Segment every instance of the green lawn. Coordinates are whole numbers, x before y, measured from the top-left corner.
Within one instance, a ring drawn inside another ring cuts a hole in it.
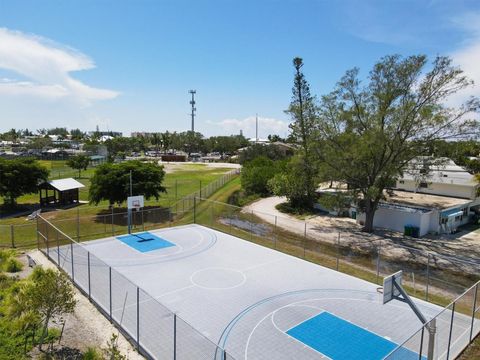
[[[161,195],[158,201],[155,199],[145,200],[145,226],[158,226],[165,221],[165,211],[152,209],[157,208],[168,208],[184,197],[191,194],[221,178],[226,173],[232,169],[225,168],[213,168],[200,164],[187,164],[176,167],[176,171],[165,174],[164,185],[167,189],[167,193]],[[124,232],[126,225],[125,215],[126,209],[124,205],[113,210],[114,214],[112,218],[112,211],[108,209],[108,204],[105,200],[96,206],[85,204],[64,210],[44,212],[44,216],[72,236],[77,236],[76,224],[74,220],[78,215],[81,219],[80,228],[82,233],[81,238],[104,236],[108,234]],[[0,246],[10,246],[12,242],[12,230],[13,232],[13,243],[17,246],[34,246],[36,242],[35,228],[37,223],[25,220],[25,215],[17,217],[0,220]],[[81,200],[87,200],[90,178],[93,173],[94,169],[90,169],[82,173],[81,181],[85,186],[80,193]],[[19,199],[19,205],[38,201],[36,193]],[[136,214],[136,223],[141,221],[140,214]]]

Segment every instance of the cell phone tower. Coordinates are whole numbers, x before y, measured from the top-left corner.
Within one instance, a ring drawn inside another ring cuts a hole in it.
[[[191,108],[191,131],[194,132],[194,121],[196,109],[195,104],[196,104],[194,96],[195,96],[196,92],[196,90],[189,90],[189,92],[191,95],[191,102],[190,100]]]

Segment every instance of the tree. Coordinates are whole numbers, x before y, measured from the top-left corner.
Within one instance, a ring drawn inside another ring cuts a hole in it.
[[[97,205],[101,200],[108,200],[111,206],[116,203],[119,205],[126,200],[130,193],[130,171],[132,174],[132,186],[133,194],[138,195],[143,195],[147,200],[153,197],[158,200],[160,193],[166,192],[166,188],[162,184],[165,174],[163,167],[155,163],[142,162],[135,160],[131,160],[118,164],[108,163],[98,166],[91,180],[91,184],[89,192],[89,198],[90,202]]]
[[[155,147],[156,156],[158,156],[159,150],[159,148],[162,144],[162,137],[160,133],[153,133],[150,140],[152,145],[156,146]]]
[[[306,182],[310,181],[305,175],[305,159],[302,155],[298,154],[293,156],[287,164],[284,170],[275,175],[268,183],[268,187],[273,194],[277,196],[286,196],[287,200],[292,208],[299,210],[313,207],[313,202],[316,197],[313,199],[306,199],[306,194],[305,189],[312,185]]]
[[[0,195],[4,197],[4,203],[12,208],[16,206],[16,199],[22,195],[37,192],[39,183],[48,179],[49,171],[33,159],[27,158],[16,159],[8,160],[0,158]]]
[[[297,57],[293,59],[293,64],[295,69],[294,84],[292,91],[292,99],[289,108],[286,113],[290,115],[293,121],[290,125],[291,135],[296,143],[300,144],[300,149],[291,166],[287,167],[287,171],[291,171],[293,174],[286,174],[285,178],[290,179],[290,186],[275,186],[277,193],[288,197],[291,207],[302,208],[311,208],[316,198],[316,190],[317,182],[316,175],[317,171],[314,157],[313,148],[315,139],[317,118],[315,101],[310,92],[309,84],[301,70],[303,66],[303,60]],[[279,190],[286,190],[283,193]]]
[[[16,322],[20,320],[24,323],[33,323],[38,322],[42,324],[42,331],[39,343],[40,350],[46,336],[50,322],[55,321],[59,319],[66,314],[73,313],[76,305],[76,301],[74,297],[74,289],[65,273],[56,271],[51,269],[44,269],[39,266],[34,268],[33,272],[27,281],[23,283],[17,291],[12,293],[11,297],[8,301],[9,306],[8,313],[9,317]]]
[[[272,160],[282,160],[289,157],[286,153],[282,152],[277,146],[270,144],[254,144],[242,150],[239,155],[239,163],[242,164],[249,161],[253,160],[258,157],[266,157]]]
[[[384,192],[405,170],[408,164],[416,157],[423,154],[435,141],[478,136],[478,123],[467,118],[468,114],[479,110],[479,101],[475,98],[470,99],[457,109],[447,108],[444,104],[448,97],[471,84],[459,68],[453,67],[450,59],[446,57],[437,57],[433,62],[431,71],[424,73],[428,59],[424,56],[410,56],[405,58],[395,55],[383,58],[375,65],[368,78],[368,84],[364,87],[359,78],[359,69],[349,70],[339,83],[334,91],[322,98],[318,126],[320,134],[318,156],[326,171],[332,171],[338,181],[343,181],[349,185],[360,209],[366,216],[364,231],[372,232],[374,215],[379,203],[384,197]]]
[[[78,170],[78,178],[80,178],[81,174],[81,170],[86,170],[90,162],[90,158],[88,156],[84,155],[77,155],[70,157],[67,161],[67,166],[72,167],[70,168]]]
[[[70,132],[70,133],[72,140],[83,140],[85,137],[85,133],[81,131],[81,130],[77,128],[78,129],[72,129]]]
[[[241,174],[241,185],[247,194],[254,194],[267,195],[271,192],[268,186],[268,182],[275,174],[279,172],[280,164],[279,162],[275,162],[264,156],[260,156],[250,161],[246,162],[243,166]]]

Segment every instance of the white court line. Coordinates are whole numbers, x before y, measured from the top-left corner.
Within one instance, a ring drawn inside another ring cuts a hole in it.
[[[344,297],[341,298],[321,298],[307,299],[287,304],[270,312],[257,323],[250,333],[246,343],[244,352],[245,356],[245,360],[247,360],[247,356],[249,344],[254,333],[260,324],[267,318],[272,315],[277,311],[284,308],[297,305],[301,303],[313,301],[332,300],[342,300],[370,302],[374,301],[367,299],[359,299]],[[351,324],[361,328],[375,335],[390,341],[398,345],[404,342],[403,341],[397,342],[392,339],[378,334],[370,330],[334,314],[334,315]],[[391,304],[388,306],[394,307],[405,310],[406,308],[402,306]],[[287,334],[286,335],[292,338],[294,338]],[[312,348],[311,349],[317,352],[319,352]],[[278,326],[274,326],[278,329]],[[304,344],[300,342],[301,344],[306,345]]]
[[[267,262],[254,265],[238,271],[243,271],[243,272],[258,268],[263,266],[268,265],[273,263],[278,262],[285,259],[283,256],[282,258],[278,258]]]
[[[165,296],[178,292],[191,288],[195,287],[197,285],[193,284],[191,285],[190,285],[180,288],[164,293],[158,296],[154,297],[154,299],[158,299]]]
[[[245,360],[248,360],[248,347],[254,332],[259,327],[262,322],[266,320],[269,316],[273,315],[276,311],[280,310],[280,309],[288,307],[292,305],[292,303],[286,305],[276,309],[272,311],[266,315],[258,322],[257,323],[250,333],[245,346],[244,356]],[[287,334],[290,338],[294,339],[295,341],[312,350],[331,360],[330,358],[314,349],[307,345],[292,337]],[[277,329],[279,328],[275,326]]]

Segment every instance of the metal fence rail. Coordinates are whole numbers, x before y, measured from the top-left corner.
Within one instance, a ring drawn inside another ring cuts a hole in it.
[[[125,232],[127,225],[127,212],[122,209],[103,207],[95,207],[98,211],[97,215],[81,215],[83,206],[71,210],[72,217],[58,220],[53,218],[49,218],[52,213],[46,213],[42,216],[55,224],[71,237],[78,240],[98,238]],[[165,221],[161,217],[168,216],[173,211],[177,214],[188,212],[193,209],[194,197],[209,197],[240,173],[240,169],[232,169],[217,179],[205,185],[199,182],[198,190],[186,196],[178,192],[178,185],[184,182],[176,181],[169,186],[169,190],[172,197],[168,199],[169,207],[146,208],[134,213],[134,229],[143,229],[154,228]],[[33,221],[25,224],[0,224],[0,247],[21,248],[36,246],[36,225]]]
[[[433,359],[454,359],[480,332],[480,277],[477,264],[400,245],[394,245],[380,241],[357,241],[342,237],[339,232],[335,241],[323,239],[308,222],[262,213],[246,211],[239,207],[204,199],[195,199],[193,220],[197,223],[295,256],[380,284],[384,276],[403,269],[405,286],[412,295],[440,304],[449,305],[432,321],[437,323],[437,333]],[[428,338],[426,329],[430,324],[426,324],[400,347],[387,356],[388,359],[405,359],[405,350],[418,352],[426,357]],[[303,234],[298,234],[298,229],[303,230]]]
[[[37,237],[38,247],[51,261],[68,274],[75,286],[83,292],[111,322],[115,324],[136,347],[138,351],[148,358],[157,359],[194,359],[217,360],[234,359],[231,355],[227,355],[226,351],[193,328],[190,324],[104,262],[88,251],[82,244],[77,242],[56,226],[40,215],[37,219]]]
[[[455,358],[480,331],[480,298],[478,264],[413,248],[381,241],[363,241],[338,233],[326,238],[309,223],[278,216],[255,212],[247,212],[241,208],[192,196],[178,202],[170,208],[150,209],[135,213],[133,223],[135,231],[192,223],[203,225],[352,275],[380,284],[383,277],[399,270],[404,270],[404,284],[409,294],[447,307],[435,319],[438,331],[434,359]],[[180,358],[191,351],[191,344],[199,344],[200,352],[195,358],[205,358],[216,346],[204,338],[160,303],[116,272],[81,246],[78,241],[122,234],[127,232],[127,213],[113,213],[87,218],[75,218],[53,222],[39,217],[37,236],[40,249],[71,276],[77,286],[89,296],[108,317],[125,331],[144,353],[153,354],[152,357],[169,358],[173,351]],[[425,354],[428,342],[425,325],[400,347]],[[191,334],[191,342],[186,342],[177,337],[184,331]],[[389,355],[388,359],[399,359],[403,351],[397,349]],[[159,343],[158,336],[167,340]],[[126,310],[119,312],[124,305]],[[228,355],[219,348],[222,354]]]

